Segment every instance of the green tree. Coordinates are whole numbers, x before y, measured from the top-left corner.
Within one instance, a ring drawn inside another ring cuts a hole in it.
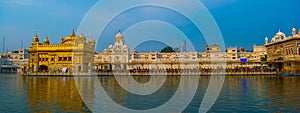
[[[164,48],[159,52],[164,53],[174,53],[175,52],[173,48],[169,46],[168,46]]]
[[[261,61],[267,61],[267,55],[264,55],[264,57],[261,57]]]

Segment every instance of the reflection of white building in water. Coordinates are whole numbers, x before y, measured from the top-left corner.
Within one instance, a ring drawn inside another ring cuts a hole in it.
[[[126,46],[124,38],[122,34],[118,32],[114,40],[114,45],[111,45],[101,53],[97,53],[94,58],[95,64],[97,70],[120,70],[143,69],[191,69],[208,68],[212,68],[212,59],[220,62],[225,65],[226,64],[231,67],[244,66],[246,65],[250,67],[253,66],[262,66],[261,57],[265,56],[266,52],[266,48],[263,46],[253,46],[253,52],[249,52],[242,50],[244,49],[239,50],[236,48],[228,48],[226,52],[222,52],[220,46],[217,45],[207,46],[205,52],[192,52],[170,53],[150,52],[144,53],[140,53],[134,49],[129,53],[129,48]],[[241,63],[240,60],[242,58],[247,59],[246,64],[245,62]],[[213,66],[219,66],[218,64]]]

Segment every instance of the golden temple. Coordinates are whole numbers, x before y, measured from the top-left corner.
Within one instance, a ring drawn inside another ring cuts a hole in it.
[[[29,63],[30,73],[45,72],[54,73],[58,73],[62,72],[71,74],[75,72],[82,73],[91,72],[94,58],[95,48],[95,40],[91,38],[86,43],[86,37],[82,34],[78,36],[75,34],[74,27],[72,30],[72,34],[66,37],[61,39],[61,44],[51,44],[47,36],[46,39],[45,37],[44,43],[40,43],[39,38],[37,34],[33,37],[33,40],[31,45],[29,48]]]

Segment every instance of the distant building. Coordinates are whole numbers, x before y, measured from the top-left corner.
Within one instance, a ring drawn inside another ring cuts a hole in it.
[[[298,33],[297,33],[295,28],[293,28],[292,31],[292,36],[287,36],[282,32],[279,31],[279,32],[274,35],[274,36],[269,43],[269,40],[266,36],[265,41],[265,46],[267,49],[268,58],[268,62],[273,62],[274,66],[275,65],[278,72],[289,73],[300,73],[300,29]]]
[[[128,69],[127,64],[129,60],[129,48],[125,45],[125,41],[123,36],[119,31],[115,37],[114,41],[114,45],[109,45],[108,49],[105,49],[102,53],[98,54],[95,55],[95,60],[94,58],[95,63],[99,66],[97,67],[98,69],[113,70],[111,69],[118,70],[124,70]]]
[[[226,52],[221,51],[221,46],[217,45],[206,46],[206,52],[191,52],[171,53],[149,52],[141,53],[135,50],[129,52],[129,48],[126,46],[125,41],[122,34],[119,32],[115,37],[114,41],[114,45],[110,45],[107,50],[105,48],[103,52],[95,54],[95,62],[96,70],[105,71],[103,72],[114,71],[122,71],[136,69],[189,69],[212,68],[217,68],[212,66],[212,61],[214,60],[219,61],[223,65],[227,64],[227,67],[238,67],[242,65],[253,66],[262,66],[261,57],[266,54],[266,50],[264,46],[253,46],[254,52],[240,52],[235,48],[228,48]],[[247,60],[246,63],[239,60],[242,58]]]
[[[21,67],[23,65],[27,65],[29,63],[29,59],[28,50],[23,48],[21,49],[16,50],[18,51],[11,51],[11,50],[6,53],[0,53],[0,57],[2,60],[2,61],[12,64],[16,65]]]
[[[227,57],[231,60],[237,60],[238,58],[238,53],[237,48],[228,48],[227,51]]]
[[[262,59],[263,58],[265,58],[267,54],[267,50],[266,47],[262,46],[258,46],[254,45],[253,47],[253,51],[252,58],[256,60],[256,62],[265,61],[267,61]]]
[[[33,40],[31,45],[29,49],[29,65],[30,71],[31,73],[42,72],[56,73],[61,72],[69,73],[76,72],[84,72],[82,73],[90,72],[93,68],[95,48],[95,42],[93,39],[89,39],[88,43],[87,41],[86,43],[86,37],[82,34],[78,36],[75,33],[73,28],[72,33],[72,34],[66,37],[61,39],[61,44],[50,44],[48,37],[45,38],[44,43],[40,43],[39,38],[37,34],[33,37]]]
[[[218,45],[212,45],[210,46],[206,46],[206,51],[207,53],[216,52],[221,52],[221,47]]]
[[[19,71],[20,72],[22,68],[23,68],[29,63],[29,59],[28,50],[23,48],[21,49],[16,50],[18,51],[9,51],[6,53],[0,53],[0,72],[15,72]]]

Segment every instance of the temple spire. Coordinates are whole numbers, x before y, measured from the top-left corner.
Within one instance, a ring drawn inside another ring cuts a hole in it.
[[[38,33],[36,29],[35,33],[36,32],[35,36],[38,37]]]
[[[50,42],[47,35],[46,36],[46,37],[44,41],[44,45],[45,44],[49,45],[50,43]]]
[[[33,39],[35,43],[36,42],[39,42],[38,34],[36,30],[36,33]]]
[[[70,36],[76,36],[75,31],[73,26],[72,31],[72,35]]]

